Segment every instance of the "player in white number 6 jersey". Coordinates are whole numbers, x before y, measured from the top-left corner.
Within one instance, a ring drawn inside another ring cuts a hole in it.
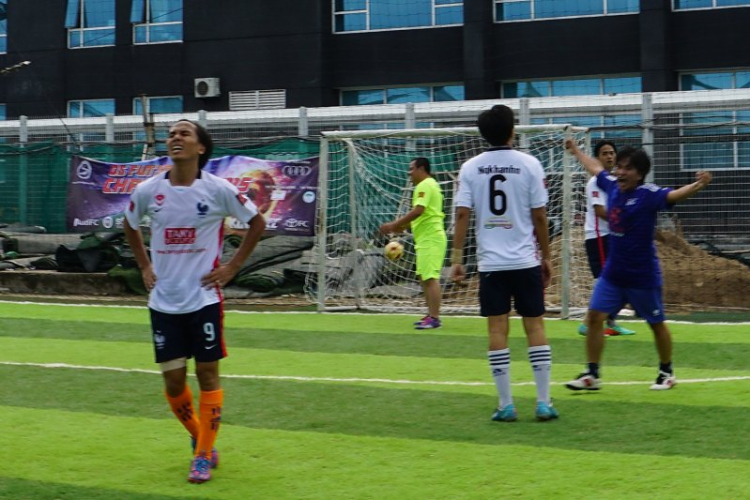
[[[190,482],[201,483],[210,480],[210,469],[218,466],[218,454],[214,446],[221,418],[223,395],[219,375],[219,360],[226,356],[223,334],[223,313],[221,288],[233,278],[258,242],[265,228],[265,222],[254,204],[227,181],[202,170],[210,157],[213,147],[211,137],[202,126],[186,120],[180,120],[170,128],[167,145],[173,168],[138,185],[132,194],[130,205],[126,212],[125,233],[142,274],[144,284],[150,292],[148,306],[150,311],[156,362],[160,364],[166,390],[166,397],[174,414],[191,435],[194,456],[188,478]],[[235,254],[227,264],[220,265],[224,220],[228,215],[249,223],[249,228]],[[195,357],[195,369],[200,389],[199,407],[197,413],[193,404],[193,396],[187,381],[187,358]],[[139,225],[145,214],[151,219],[151,260],[147,254]]]
[[[513,149],[514,119],[512,110],[506,106],[497,105],[479,115],[477,122],[480,133],[492,147],[463,164],[460,170],[458,192],[456,196],[456,221],[451,260],[451,277],[456,282],[464,281],[463,250],[472,208],[476,213],[477,260],[480,279],[480,314],[488,319],[489,347],[489,364],[499,397],[498,409],[491,418],[496,421],[516,421],[517,415],[511,392],[510,373],[510,351],[508,347],[509,319],[512,299],[516,310],[522,317],[528,344],[528,357],[531,364],[537,389],[536,419],[545,421],[557,418],[559,412],[551,405],[550,389],[551,350],[544,329],[544,290],[552,279],[546,206],[548,199],[543,169],[539,161],[531,156]]]

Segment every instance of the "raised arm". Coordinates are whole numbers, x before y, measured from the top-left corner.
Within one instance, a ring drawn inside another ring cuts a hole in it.
[[[592,176],[595,176],[605,169],[598,160],[587,155],[580,150],[573,139],[565,139],[565,147],[581,164]]]
[[[683,186],[668,193],[666,198],[668,203],[673,204],[686,199],[697,193],[709,184],[712,179],[712,175],[706,171],[696,172],[696,181],[690,184]]]

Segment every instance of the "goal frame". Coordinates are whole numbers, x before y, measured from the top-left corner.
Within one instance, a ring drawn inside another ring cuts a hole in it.
[[[351,141],[355,139],[380,138],[425,138],[443,136],[450,134],[481,137],[477,127],[443,127],[439,128],[361,130],[355,131],[321,131],[318,188],[318,214],[316,228],[316,246],[317,252],[313,261],[317,282],[315,293],[307,296],[316,304],[318,312],[324,312],[348,310],[378,310],[378,308],[366,306],[362,303],[362,288],[358,287],[353,306],[328,306],[326,298],[326,246],[328,238],[328,202],[330,147],[331,143],[339,141],[347,144],[348,157],[349,195],[349,222],[352,229],[357,227],[358,210],[354,188],[354,178],[356,171],[356,166],[351,149],[353,145]],[[576,134],[583,134],[585,150],[590,150],[591,140],[588,128],[574,126],[570,124],[553,124],[551,125],[516,125],[513,129],[521,150],[525,148],[529,134],[556,131],[562,134],[563,140]],[[561,318],[581,315],[584,309],[571,307],[570,300],[571,293],[570,272],[571,254],[570,245],[563,245],[561,259],[561,276],[560,307],[547,309],[551,312],[558,312]],[[572,181],[574,158],[563,147],[562,192],[562,207],[569,207],[572,202]],[[561,227],[563,241],[571,241],[571,232],[573,224],[573,213],[569,210],[562,210]],[[355,258],[353,262],[355,267],[352,272],[356,274],[358,262]],[[447,212],[453,207],[446,207]]]

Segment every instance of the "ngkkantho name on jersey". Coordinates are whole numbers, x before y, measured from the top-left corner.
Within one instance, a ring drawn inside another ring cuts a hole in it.
[[[487,166],[479,166],[477,171],[481,174],[520,174],[522,169],[512,166],[507,166],[489,165]]]

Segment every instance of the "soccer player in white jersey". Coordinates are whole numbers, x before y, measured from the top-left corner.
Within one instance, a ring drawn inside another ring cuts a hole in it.
[[[138,185],[133,192],[126,214],[125,233],[141,272],[145,286],[150,292],[148,306],[150,311],[156,362],[160,364],[166,391],[166,397],[174,414],[191,435],[194,455],[187,481],[201,483],[210,480],[210,469],[218,466],[218,454],[214,446],[221,418],[223,395],[219,375],[219,360],[227,356],[223,335],[223,313],[221,288],[233,278],[258,242],[265,228],[265,222],[254,204],[227,181],[202,170],[210,157],[213,147],[211,137],[202,126],[187,120],[180,120],[170,128],[167,145],[173,168]],[[249,228],[235,254],[225,265],[220,265],[224,220],[228,215],[249,223]],[[187,381],[187,358],[195,358],[195,370],[200,389],[198,412],[193,405],[193,396]],[[147,215],[151,220],[150,260],[139,227],[142,218]]]
[[[551,281],[551,270],[548,224],[546,209],[548,199],[543,168],[536,158],[513,149],[514,119],[512,110],[505,105],[497,105],[480,114],[477,123],[481,134],[492,147],[464,163],[460,169],[458,192],[455,199],[456,213],[455,231],[451,256],[451,278],[459,283],[467,277],[463,264],[463,249],[472,210],[476,211],[477,258],[480,282],[479,294],[481,315],[488,318],[489,350],[489,364],[499,397],[498,407],[491,420],[508,422],[517,420],[517,412],[513,402],[510,379],[509,318],[512,299],[517,313],[521,315],[528,343],[528,355],[537,388],[536,418],[542,422],[558,418],[558,411],[552,406],[550,395],[551,350],[544,329],[544,290]]]
[[[610,233],[607,218],[607,194],[597,186],[596,177],[591,177],[586,186],[586,191],[585,240],[585,247],[591,272],[596,283],[600,276],[608,253]],[[594,147],[594,155],[608,172],[612,172],[617,151],[614,142],[607,140],[600,140]],[[607,327],[604,331],[604,336],[634,335],[634,331],[627,329],[616,323],[617,312],[607,318]],[[578,333],[585,336],[587,332],[586,323],[579,325]]]

